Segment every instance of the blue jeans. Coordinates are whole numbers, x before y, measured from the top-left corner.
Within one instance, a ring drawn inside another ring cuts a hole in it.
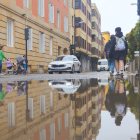
[[[114,73],[115,61],[114,59],[108,59],[109,72],[110,70],[113,74]]]
[[[0,74],[2,71],[2,60],[0,60]]]

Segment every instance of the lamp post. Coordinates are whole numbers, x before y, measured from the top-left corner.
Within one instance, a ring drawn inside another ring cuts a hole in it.
[[[28,66],[28,61],[27,48],[27,42],[29,39],[29,28],[25,28],[24,33],[25,31],[25,41],[26,45],[25,50],[25,56],[26,68],[26,74],[27,72],[27,66],[28,68],[27,64]]]

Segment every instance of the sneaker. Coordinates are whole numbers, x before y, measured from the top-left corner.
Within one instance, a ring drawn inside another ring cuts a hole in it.
[[[122,80],[123,78],[124,80],[123,75],[122,76],[121,74],[117,76],[116,79]]]
[[[119,76],[120,75],[118,71],[115,75],[115,76]]]
[[[3,76],[5,74],[1,73],[0,72],[0,76]]]
[[[122,70],[120,70],[120,75],[124,76],[122,75],[124,75],[124,71]]]
[[[113,74],[110,70],[109,72],[112,77]]]

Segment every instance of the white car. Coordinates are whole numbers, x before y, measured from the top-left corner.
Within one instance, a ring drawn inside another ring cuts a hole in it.
[[[107,79],[109,78],[98,78],[98,85],[100,86],[104,86],[108,85],[109,80]]]
[[[55,89],[61,93],[66,94],[73,94],[78,90],[81,85],[81,83],[79,79],[73,79],[75,80],[71,79],[69,80],[52,80],[48,81],[49,85],[52,89]]]
[[[107,71],[109,69],[108,64],[108,60],[106,59],[100,59],[98,60],[97,69],[98,71],[102,71],[100,70]]]
[[[51,62],[48,66],[48,73],[51,74],[54,72],[60,72],[58,73],[65,72],[72,72],[70,73],[79,72],[80,74],[81,70],[81,64],[77,57],[73,55],[60,55],[62,56],[58,56],[55,61]]]

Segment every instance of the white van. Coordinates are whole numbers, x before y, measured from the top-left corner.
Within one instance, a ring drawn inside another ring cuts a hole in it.
[[[108,60],[106,59],[99,59],[98,62],[97,66],[97,70],[100,71],[102,70],[105,71],[109,70],[108,64]]]

